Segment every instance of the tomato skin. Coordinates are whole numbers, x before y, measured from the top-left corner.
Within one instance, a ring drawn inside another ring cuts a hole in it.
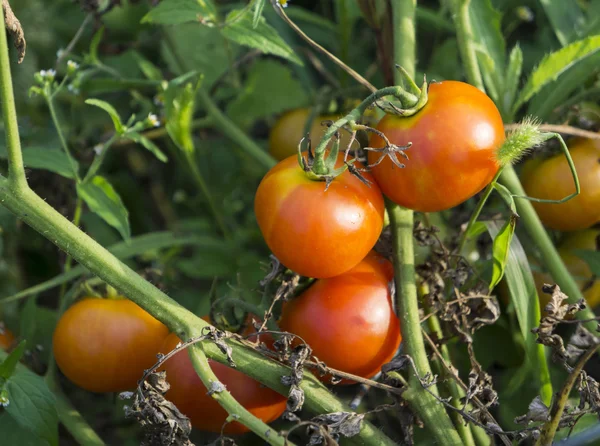
[[[59,320],[53,336],[53,349],[56,362],[63,374],[80,387],[91,392],[119,392],[135,388],[144,371],[156,363],[159,350],[169,331],[163,324],[130,300],[118,299],[85,298],[72,305]]]
[[[391,269],[387,260],[382,261],[380,256],[372,253],[356,267],[347,273],[332,278],[319,280],[298,297],[284,304],[279,325],[281,329],[300,336],[312,349],[315,356],[331,368],[367,378],[374,376],[382,366],[393,358],[402,339],[399,322],[393,310],[388,285]]]
[[[559,204],[531,202],[544,225],[552,229],[564,231],[572,231],[586,229],[600,221],[600,141],[588,139],[577,139],[568,146],[577,171],[580,182],[581,190],[580,194],[564,203]],[[562,153],[543,161],[532,160],[525,165],[521,175],[522,183],[527,195],[537,198],[559,200],[575,192],[575,185],[566,159]]]
[[[428,104],[412,117],[399,117],[387,114],[379,123],[377,129],[385,134],[392,144],[403,146],[412,141],[412,146],[406,152],[410,160],[399,159],[407,166],[400,170],[387,156],[379,165],[372,167],[372,173],[385,195],[401,206],[421,212],[435,212],[451,208],[469,199],[489,184],[499,169],[496,159],[496,150],[500,148],[505,138],[501,115],[491,99],[478,89],[466,83],[455,81],[445,81],[430,84]],[[385,146],[383,139],[372,133],[369,147],[380,148]],[[381,153],[368,151],[368,163],[373,166],[380,158]]]
[[[12,332],[5,327],[4,323],[0,322],[0,348],[4,350],[7,350],[12,347],[15,343],[15,338]]]
[[[301,108],[286,112],[276,121],[269,134],[269,152],[273,157],[279,161],[283,160],[290,156],[297,154],[298,149],[298,145],[305,135],[305,127],[310,115],[310,109],[306,108]],[[329,114],[315,117],[311,125],[309,136],[314,149],[325,133],[327,129],[327,125],[321,125],[325,121],[337,121],[342,115]],[[345,149],[350,141],[350,134],[342,129],[340,132],[340,148]],[[353,147],[357,148],[358,144],[353,142]]]
[[[186,350],[178,353],[165,362],[161,369],[167,372],[167,380],[171,386],[165,395],[167,399],[173,402],[181,412],[190,418],[193,427],[205,431],[220,433],[228,415],[218,402],[208,395],[206,388],[196,373]],[[209,359],[210,366],[214,373],[236,400],[254,415],[267,423],[275,420],[284,412],[287,402],[287,398],[264,386],[257,381],[236,370]],[[239,434],[249,431],[245,426],[237,422],[227,424],[224,428],[224,434]],[[161,352],[167,353],[175,348],[181,340],[173,333],[166,338]]]
[[[593,274],[586,262],[574,253],[577,250],[597,250],[596,239],[600,234],[600,230],[592,229],[570,233],[563,239],[557,249],[560,256],[582,291],[585,299],[589,307],[593,308],[600,304],[600,280],[596,280],[589,286]],[[550,300],[550,295],[542,292],[542,286],[546,283],[555,283],[549,274],[537,271],[534,271],[533,275],[540,299],[540,306],[542,310]]]
[[[384,214],[384,202],[380,190],[369,174],[363,175],[373,183],[368,187],[348,171],[334,179],[326,191],[324,182],[310,180],[299,166],[296,155],[282,161],[269,171],[260,184],[255,197],[255,214],[264,239],[272,252],[286,267],[304,276],[319,278],[331,277],[344,273],[358,264],[374,246],[382,230]],[[341,153],[338,159],[340,165],[344,157]]]

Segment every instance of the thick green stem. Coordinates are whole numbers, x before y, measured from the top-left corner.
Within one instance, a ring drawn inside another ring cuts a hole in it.
[[[516,203],[517,211],[530,237],[540,252],[540,256],[541,260],[548,271],[564,293],[569,297],[568,303],[574,303],[584,298],[577,284],[567,269],[547,232],[534,209],[530,201],[523,199],[515,199]],[[500,178],[503,184],[510,190],[513,195],[525,196],[526,194],[514,169],[510,166],[506,166]],[[593,313],[588,307],[576,314],[577,318],[585,320],[595,318]],[[591,320],[583,325],[591,331],[595,333],[597,323]]]
[[[462,60],[466,71],[468,82],[483,91],[485,91],[484,85],[481,73],[479,68],[476,51],[473,38],[473,32],[469,14],[469,5],[471,0],[451,0],[451,3],[456,30],[457,38]]]
[[[231,394],[219,380],[212,370],[208,362],[205,354],[200,344],[195,344],[190,347],[189,355],[193,366],[206,388],[212,391],[211,397],[217,401],[229,414],[228,421],[237,421],[243,424],[249,428],[269,444],[279,446],[290,445],[294,445],[288,441],[278,432],[274,430],[262,421],[254,416],[233,398]],[[216,387],[219,391],[213,391]]]
[[[426,353],[421,327],[415,279],[413,228],[414,212],[394,204],[388,204],[388,210],[394,242],[393,243],[395,255],[394,262],[396,282],[397,309],[401,324],[403,348],[406,353],[413,359],[418,376],[411,372],[409,380],[410,395],[415,396],[408,400],[412,409],[419,414],[427,428],[440,444],[449,445],[462,445],[461,440],[443,406],[429,393],[423,389],[420,378],[433,374]],[[428,390],[437,395],[438,391],[436,386],[432,386]]]
[[[6,136],[6,141],[7,147],[16,147],[19,149],[14,151],[9,151],[8,155],[9,163],[9,175],[11,179],[16,184],[23,185],[27,184],[20,144],[17,117],[12,86],[12,81],[9,56],[8,51],[2,51],[7,47],[7,37],[4,20],[4,11],[0,6],[0,86],[2,110],[4,118],[4,129]]]
[[[392,10],[393,14],[393,28],[396,35],[394,41],[394,61],[407,71],[411,77],[414,77],[415,71],[416,42],[415,35],[415,22],[416,0],[395,0]]]

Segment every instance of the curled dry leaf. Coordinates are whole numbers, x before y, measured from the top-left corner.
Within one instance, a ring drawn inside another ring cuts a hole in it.
[[[189,437],[192,428],[190,420],[178,410],[174,404],[165,399],[164,395],[169,388],[166,378],[166,372],[151,373],[140,386],[138,392],[133,393],[134,399],[131,406],[125,406],[125,417],[136,419],[142,427],[144,437],[141,446],[194,446]],[[127,394],[123,397],[131,396]]]
[[[536,396],[530,404],[528,410],[527,414],[520,416],[516,417],[514,421],[518,424],[524,424],[526,425],[532,422],[544,422],[548,421],[550,417],[549,413],[549,409],[543,402],[540,396]]]
[[[26,49],[26,42],[23,29],[19,21],[14,14],[9,4],[8,0],[2,0],[2,5],[4,13],[4,19],[6,28],[12,36],[14,40],[14,44],[18,53],[18,61],[19,65],[24,60]]]

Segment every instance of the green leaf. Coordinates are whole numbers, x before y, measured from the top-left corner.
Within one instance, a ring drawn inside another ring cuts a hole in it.
[[[129,224],[129,215],[120,197],[109,182],[103,177],[99,176],[95,176],[90,182],[77,184],[77,193],[86,203],[92,212],[96,213],[110,225],[117,229],[123,238],[127,240],[131,236]]]
[[[514,306],[521,334],[522,334],[527,361],[521,369],[519,374],[515,374],[515,380],[518,375],[522,377],[528,373],[527,369],[532,367],[535,372],[534,376],[539,379],[540,393],[546,401],[552,395],[552,391],[545,353],[544,346],[536,343],[536,337],[531,330],[539,325],[540,319],[540,309],[538,296],[528,259],[522,246],[517,237],[513,235],[504,270],[506,282],[508,286],[511,301]],[[501,230],[499,223],[494,221],[485,222],[493,239],[497,237]]]
[[[66,178],[74,179],[75,177],[69,161],[63,150],[41,147],[25,147],[22,151],[24,165],[28,168],[37,169],[41,169],[56,173]],[[5,159],[8,157],[5,146],[0,146],[0,158]],[[78,162],[73,160],[77,170],[79,169]]]
[[[0,431],[2,434],[2,442],[7,445],[24,446],[47,446],[48,442],[40,438],[39,438],[30,431],[14,421],[14,419],[7,413],[0,413]]]
[[[585,29],[586,23],[586,18],[576,0],[539,0],[561,45],[565,46],[574,41],[584,36],[581,31]]]
[[[18,345],[6,358],[0,365],[0,377],[7,380],[14,374],[16,367],[23,355],[25,351],[26,345],[26,341],[22,340]]]
[[[480,0],[470,2],[469,7],[469,13],[472,25],[474,40],[479,44],[481,49],[490,57],[493,62],[493,69],[500,73],[504,72],[506,52],[504,38],[501,31],[501,14],[494,9],[491,0]]]
[[[161,151],[159,147],[155,144],[148,138],[137,132],[130,131],[125,134],[124,137],[133,141],[141,145],[148,150],[159,160],[163,162],[167,162],[168,160],[167,156]]]
[[[253,28],[254,28],[258,27],[266,1],[267,0],[257,0],[255,3],[253,17],[253,24],[252,22]]]
[[[291,109],[306,106],[309,97],[298,80],[294,77],[290,68],[274,60],[262,60],[254,63],[249,71],[247,79],[240,94],[231,101],[227,108],[227,113],[234,122],[244,129],[250,128],[256,121],[282,112]],[[269,97],[268,101],[263,99]]]
[[[85,102],[86,104],[98,107],[107,112],[111,118],[113,122],[115,129],[118,134],[122,134],[125,132],[125,128],[117,111],[112,105],[107,102],[101,100],[95,99],[87,99]]]
[[[48,388],[44,380],[30,372],[24,371],[12,375],[5,384],[5,388],[8,394],[9,404],[5,408],[6,412],[17,422],[22,426],[34,432],[37,436],[46,440],[53,446],[58,444],[58,418],[55,406],[56,404],[54,396]]]
[[[511,216],[505,223],[497,234],[494,236],[492,254],[494,259],[492,276],[489,287],[490,291],[493,290],[503,277],[510,249],[510,245],[513,237],[516,224],[516,217]]]
[[[483,49],[478,49],[477,55],[482,73],[483,79],[485,83],[486,91],[496,104],[499,102],[501,93],[504,89],[504,85],[503,80],[496,69],[494,61],[488,53]]]
[[[176,25],[191,22],[200,22],[204,24],[213,24],[216,20],[216,8],[212,0],[163,0],[142,18],[141,23],[149,23],[165,25]]]
[[[185,234],[179,234],[168,231],[147,234],[135,237],[125,242],[120,242],[109,247],[108,250],[118,258],[122,260],[126,260],[145,253],[151,251],[184,246],[196,246],[208,249],[217,249],[222,245],[223,241],[211,237]],[[46,281],[12,295],[3,298],[0,302],[2,304],[27,297],[53,288],[61,285],[78,277],[88,272],[83,266],[75,266],[69,271]]]
[[[509,189],[500,183],[494,182],[493,187],[498,192],[505,203],[511,211],[513,215],[517,215],[516,209],[516,205],[512,194]]]
[[[520,94],[513,109],[514,112],[523,104],[529,100],[545,86],[556,79],[567,70],[580,63],[596,53],[600,50],[600,35],[587,38],[573,43],[561,49],[546,56],[532,73]]]
[[[286,59],[299,65],[303,65],[302,61],[279,35],[276,30],[269,25],[264,18],[259,18],[257,27],[253,27],[253,18],[243,10],[233,10],[227,15],[226,24],[221,30],[222,35],[226,38],[241,45],[258,49],[266,54],[272,54]]]
[[[573,253],[579,257],[587,263],[594,276],[600,277],[600,251],[590,250],[574,250]]]
[[[179,26],[163,28],[163,32],[167,34],[169,40],[175,43],[175,51],[166,44],[166,39],[161,39],[161,56],[167,62],[169,70],[179,75],[189,73],[189,70],[195,70],[204,76],[203,86],[208,88],[228,70],[229,66],[228,52],[223,50],[223,39],[219,29],[193,24],[184,24]],[[232,58],[237,58],[236,48],[232,48]],[[181,60],[185,61],[185,67],[180,65]]]
[[[511,116],[508,116],[512,108],[519,85],[522,70],[523,58],[523,53],[518,43],[512,50],[510,54],[508,64],[504,78],[504,91],[500,101],[500,104],[503,116],[508,122],[512,122]]]
[[[163,80],[163,75],[160,69],[147,59],[140,54],[139,52],[132,50],[131,54],[136,61],[138,66],[144,75],[150,80],[159,81]]]
[[[478,236],[483,233],[487,230],[485,223],[480,221],[476,221],[469,229],[467,236],[469,238],[473,238]]]
[[[200,78],[194,83],[190,82],[182,85],[178,78],[170,82],[165,94],[166,130],[173,141],[182,151],[192,154],[195,150],[192,133],[192,123],[195,107],[195,98],[202,79]]]
[[[93,64],[99,64],[98,52],[98,48],[103,36],[105,28],[102,25],[94,35],[91,41],[90,45],[89,54],[90,62]]]

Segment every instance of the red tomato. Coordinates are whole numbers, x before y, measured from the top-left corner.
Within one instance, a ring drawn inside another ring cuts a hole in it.
[[[311,347],[315,356],[331,368],[367,378],[374,376],[395,354],[401,341],[401,336],[399,322],[393,310],[388,285],[389,281],[393,276],[390,262],[372,252],[364,261],[347,273],[332,278],[319,280],[298,297],[284,304],[279,325],[282,329],[299,336]]]
[[[275,256],[287,267],[301,275],[318,278],[332,277],[344,273],[357,265],[374,246],[382,230],[384,213],[384,200],[378,187],[374,182],[368,187],[348,171],[334,179],[326,191],[324,182],[310,180],[298,164],[296,155],[282,161],[269,171],[260,184],[255,197],[255,211],[258,224],[267,244]],[[338,165],[342,163],[343,155],[339,154]],[[372,180],[370,174],[364,174],[367,179]]]
[[[167,380],[171,386],[164,396],[174,403],[182,413],[189,417],[194,427],[201,430],[220,433],[228,415],[226,411],[212,397],[207,394],[207,389],[195,372],[187,351],[181,351],[166,361],[161,369],[167,371]],[[287,398],[264,386],[257,381],[236,370],[209,359],[210,366],[214,373],[236,400],[255,416],[267,423],[275,420],[284,412],[287,402]],[[248,428],[237,422],[227,424],[224,428],[224,434],[237,434],[247,432]],[[161,351],[165,354],[174,349],[181,340],[174,334],[170,334],[165,341]]]
[[[406,152],[409,158],[404,169],[400,169],[386,156],[381,163],[372,168],[372,172],[383,193],[396,203],[407,208],[424,212],[435,212],[451,208],[467,200],[488,185],[499,169],[495,156],[505,138],[501,115],[491,99],[478,89],[466,83],[454,81],[446,81],[430,84],[428,101],[424,108],[410,118],[385,115],[376,128],[385,134],[391,143],[402,146],[412,143],[412,147]],[[380,148],[385,146],[383,139],[373,133],[369,147]],[[382,154],[369,151],[368,160],[370,165],[375,164]]]
[[[159,350],[169,332],[167,327],[130,300],[119,299],[85,298],[72,305],[59,320],[53,336],[53,349],[56,362],[63,374],[73,382],[84,389],[94,392],[117,392],[135,388],[144,371],[156,363]]]
[[[570,231],[586,229],[600,221],[600,141],[587,139],[577,139],[569,144],[571,156],[575,165],[580,183],[582,193],[562,204],[542,203],[531,202],[545,226],[550,228],[563,231]],[[546,199],[559,200],[575,192],[575,185],[566,159],[563,153],[545,160],[533,160],[525,164],[521,177],[525,191],[532,197]]]
[[[15,338],[11,331],[9,330],[5,327],[3,322],[0,322],[0,348],[6,350],[10,349],[14,344],[15,342]]]

